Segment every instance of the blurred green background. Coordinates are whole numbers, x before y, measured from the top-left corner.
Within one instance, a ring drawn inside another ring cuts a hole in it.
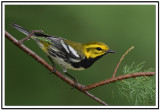
[[[5,29],[17,39],[21,39],[26,36],[24,35],[10,26],[11,23],[16,23],[24,27],[29,30],[42,30],[47,34],[59,36],[74,41],[79,42],[100,41],[105,43],[113,50],[118,53],[113,54],[109,54],[103,57],[88,69],[81,71],[75,71],[69,70],[69,73],[76,77],[79,81],[79,83],[86,85],[112,77],[115,68],[124,52],[132,46],[136,48],[127,55],[121,64],[117,72],[116,76],[123,74],[122,70],[125,65],[130,65],[134,62],[137,64],[146,61],[144,69],[147,69],[151,67],[155,67],[155,5],[5,5]],[[31,57],[14,45],[7,39],[5,39],[5,104],[8,105],[100,105],[100,104],[75,89],[71,89],[71,87],[63,81],[54,75],[50,75],[49,71]],[[110,105],[133,105],[133,102],[128,102],[125,97],[120,95],[115,83],[105,85],[89,91],[99,98],[105,101]],[[46,56],[32,39],[23,43],[28,47],[48,62],[51,63]],[[58,65],[57,70],[62,71]]]

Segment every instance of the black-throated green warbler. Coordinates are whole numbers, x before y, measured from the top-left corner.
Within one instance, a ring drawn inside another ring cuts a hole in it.
[[[32,38],[36,41],[42,50],[46,53],[53,64],[54,64],[52,60],[50,59],[52,58],[59,64],[62,66],[63,70],[63,72],[70,76],[72,78],[77,82],[76,78],[67,73],[67,69],[77,70],[81,70],[85,69],[89,67],[97,60],[103,56],[108,53],[114,53],[114,51],[110,50],[108,46],[105,44],[101,42],[94,41],[86,43],[80,43],[67,40],[63,38],[45,34],[41,32],[34,32],[32,36],[30,37]],[[30,36],[31,32],[16,24],[12,24],[12,26],[21,32],[28,36],[29,34]]]

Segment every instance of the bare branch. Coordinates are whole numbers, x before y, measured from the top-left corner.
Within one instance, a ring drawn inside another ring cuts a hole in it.
[[[93,95],[86,91],[84,93],[88,96],[95,100],[96,100],[100,103],[107,106],[109,105],[107,104],[103,101],[99,99]]]
[[[117,65],[117,66],[113,74],[113,78],[114,78],[118,68],[120,64],[126,55],[133,49],[134,49],[134,46],[133,46],[130,48],[124,53],[119,62]]]
[[[126,79],[129,78],[133,78],[143,76],[151,76],[155,75],[155,72],[140,72],[138,73],[134,73],[122,75],[117,77],[113,77],[109,79],[107,79],[103,81],[98,82],[87,86],[86,87],[85,89],[86,91],[92,89],[103,85],[106,84],[117,81],[118,80]]]
[[[40,57],[34,52],[32,51],[28,48],[22,44],[19,43],[18,40],[17,40],[11,35],[7,32],[5,32],[5,37],[7,38],[13,43],[20,48],[29,55],[31,56],[40,63],[46,68],[50,71],[52,71],[54,68],[51,66],[44,60]],[[109,105],[107,104],[103,101],[93,95],[86,91],[85,90],[85,86],[80,84],[79,83],[76,87],[76,89],[77,89],[93,99],[98,102],[104,105]],[[61,73],[58,71],[56,71],[53,73],[64,81],[72,86],[76,85],[75,84],[75,82],[70,79],[69,78],[65,76]]]

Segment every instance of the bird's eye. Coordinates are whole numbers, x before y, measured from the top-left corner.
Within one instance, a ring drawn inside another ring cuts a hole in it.
[[[98,50],[103,50],[99,47],[95,48]]]

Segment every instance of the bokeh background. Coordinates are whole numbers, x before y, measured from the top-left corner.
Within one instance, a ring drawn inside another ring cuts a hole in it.
[[[93,66],[88,69],[81,71],[75,71],[69,70],[69,73],[76,77],[79,81],[79,83],[86,85],[112,77],[115,68],[124,52],[132,46],[136,48],[126,56],[119,68],[116,75],[121,75],[123,74],[122,70],[125,65],[130,65],[134,62],[137,64],[146,61],[144,69],[147,69],[151,67],[155,68],[155,5],[5,5],[5,29],[17,39],[21,39],[26,36],[9,26],[13,23],[16,23],[24,27],[29,30],[42,30],[47,34],[59,36],[69,40],[83,43],[91,41],[100,41],[105,43],[113,50],[118,53],[112,54],[108,54],[95,63]],[[49,71],[31,57],[14,45],[7,39],[5,39],[5,104],[8,105],[100,105],[100,104],[75,89],[71,89],[72,87],[54,75],[50,75]],[[99,98],[105,101],[110,105],[133,105],[134,102],[128,102],[126,98],[120,95],[115,82],[111,84],[105,85],[89,91]],[[48,62],[50,62],[44,53],[32,39],[23,43],[28,47]],[[57,70],[62,71],[58,65]]]

